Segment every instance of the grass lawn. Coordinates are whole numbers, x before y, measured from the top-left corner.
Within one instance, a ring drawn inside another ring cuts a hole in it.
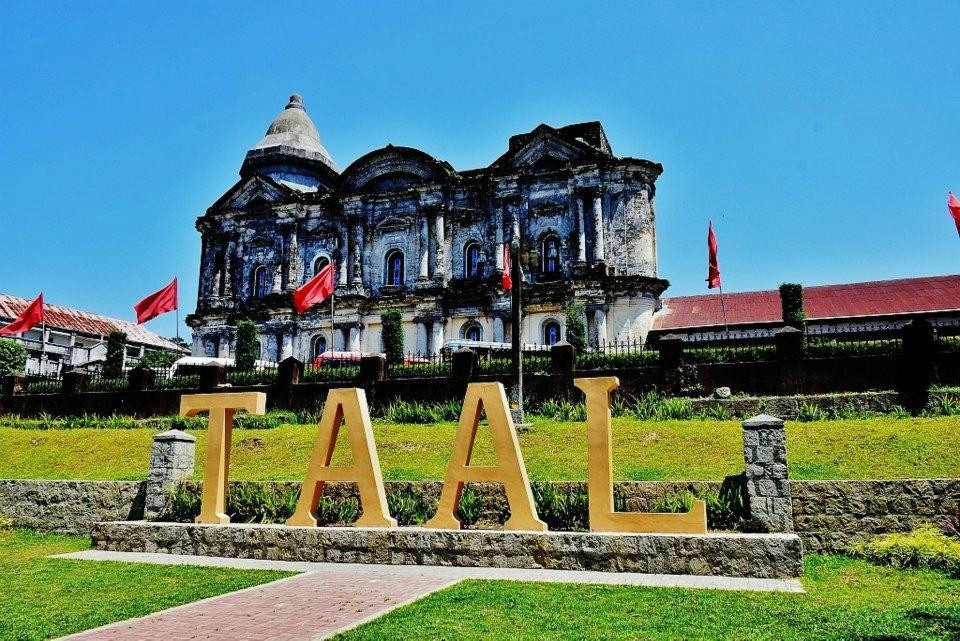
[[[788,423],[787,430],[791,478],[805,479],[935,478],[956,476],[960,467],[960,421],[955,417],[901,419],[882,417],[874,419]],[[646,422],[619,417],[613,421],[615,472],[617,480],[718,480],[742,470],[742,431],[738,421],[684,421]],[[0,427],[0,451],[9,453],[0,459],[0,478],[75,479],[141,479],[145,477],[153,432],[146,429],[119,429],[26,430]],[[317,428],[292,425],[268,430],[235,430],[230,475],[233,480],[302,480]],[[376,421],[374,430],[384,477],[389,480],[443,479],[456,427],[454,423],[431,425],[394,424]],[[536,480],[585,480],[587,476],[585,424],[535,419],[535,430],[519,436],[530,477]],[[481,429],[476,462],[492,461],[492,450]],[[197,478],[201,477],[206,432],[198,430]],[[344,443],[338,446],[335,462],[348,460]]]
[[[960,582],[929,571],[902,571],[877,567],[842,557],[811,557],[806,558],[805,594],[742,593],[718,591],[528,583],[467,581],[418,601],[337,638],[342,641],[446,639],[471,640],[573,639],[778,639],[960,639]]]
[[[43,558],[49,555],[89,548],[89,539],[14,530],[0,532],[0,639],[45,639],[64,635],[278,579],[289,575],[283,572],[81,561]]]

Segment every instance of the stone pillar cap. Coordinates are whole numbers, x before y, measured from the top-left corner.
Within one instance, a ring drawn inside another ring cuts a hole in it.
[[[173,441],[194,442],[196,441],[196,437],[181,430],[176,429],[173,429],[157,434],[153,438],[154,441]]]
[[[750,418],[742,422],[742,427],[746,429],[779,428],[784,428],[784,422],[782,419],[766,414],[762,414]]]

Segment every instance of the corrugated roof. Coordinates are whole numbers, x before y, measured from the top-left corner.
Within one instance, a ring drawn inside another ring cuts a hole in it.
[[[187,351],[174,343],[132,322],[108,317],[66,307],[44,303],[44,315],[46,327],[96,336],[105,336],[115,329],[127,333],[128,342],[172,350]],[[0,294],[0,320],[4,325],[16,317],[33,301],[9,295]]]
[[[960,311],[960,275],[939,276],[808,287],[804,287],[804,307],[809,320],[861,318],[943,311]],[[653,329],[658,330],[721,326],[724,322],[719,293],[706,295],[676,297],[663,299],[664,309],[655,315]],[[753,292],[725,293],[724,298],[728,325],[736,325],[778,322],[782,320],[781,303],[777,289]]]

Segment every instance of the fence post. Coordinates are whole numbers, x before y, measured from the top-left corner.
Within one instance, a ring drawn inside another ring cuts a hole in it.
[[[304,368],[304,363],[292,356],[291,356],[279,362],[275,384],[276,398],[272,400],[275,407],[283,407],[289,409],[292,407],[293,394],[293,386],[300,383],[302,379]]]
[[[554,389],[560,393],[563,399],[569,400],[572,394],[574,374],[576,366],[576,348],[571,344],[565,341],[560,341],[552,346],[550,353],[551,357],[551,372],[553,380]]]
[[[670,334],[660,338],[657,344],[659,355],[659,364],[662,370],[663,392],[667,395],[678,395],[681,390],[681,369],[683,365],[683,355],[684,341],[682,335]]]
[[[152,389],[155,383],[156,373],[155,371],[143,365],[139,365],[128,372],[128,391],[133,392],[140,392]]]
[[[376,399],[377,383],[384,381],[386,378],[386,355],[382,354],[374,354],[361,357],[358,375],[358,385],[364,388],[367,398],[368,405],[373,405]]]
[[[746,500],[749,516],[768,532],[790,532],[794,530],[792,498],[788,470],[784,420],[764,414],[752,417],[742,423],[746,486]]]
[[[215,390],[225,379],[225,368],[221,365],[213,364],[199,367],[199,387],[202,392],[210,392]]]
[[[915,319],[901,328],[903,353],[900,377],[900,393],[904,406],[913,411],[920,411],[927,405],[929,398],[929,389],[934,379],[936,364],[936,355],[937,345],[935,331],[931,323],[922,319]]]
[[[786,326],[775,330],[774,335],[777,356],[779,364],[780,391],[781,395],[795,395],[803,392],[805,375],[804,368],[804,332],[792,326]]]
[[[73,369],[65,372],[62,379],[62,393],[67,394],[78,394],[87,391],[90,375],[87,371]]]
[[[9,399],[22,390],[23,375],[10,373],[3,377],[2,396]]]
[[[144,518],[148,520],[155,519],[166,511],[169,501],[169,489],[176,483],[189,478],[193,474],[195,461],[196,437],[175,428],[155,435],[152,448],[145,491]]]
[[[477,368],[477,354],[472,350],[468,348],[462,348],[455,351],[451,356],[452,362],[452,374],[454,379],[458,386],[464,389],[468,383],[474,380]]]

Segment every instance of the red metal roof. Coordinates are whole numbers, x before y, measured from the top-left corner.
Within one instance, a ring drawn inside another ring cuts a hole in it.
[[[134,323],[57,305],[52,305],[44,302],[44,319],[48,328],[57,329],[89,335],[106,337],[111,331],[118,330],[127,333],[128,342],[172,350],[187,351],[168,340]],[[33,301],[0,293],[0,324],[6,324],[18,316]]]
[[[841,319],[845,318],[868,319],[872,317],[943,311],[960,312],[960,275],[939,276],[808,287],[804,287],[804,307],[809,320]],[[719,326],[725,324],[719,294],[663,298],[663,309],[654,316],[653,330],[659,330]],[[723,294],[728,325],[780,322],[783,318],[778,290]]]

